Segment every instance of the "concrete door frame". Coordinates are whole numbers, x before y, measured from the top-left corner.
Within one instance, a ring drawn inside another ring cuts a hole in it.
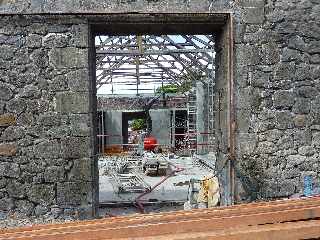
[[[184,33],[189,34],[217,34],[217,38],[219,43],[223,60],[221,64],[222,69],[220,78],[227,84],[226,88],[226,96],[225,100],[227,105],[224,132],[221,136],[226,144],[220,149],[226,149],[223,153],[225,160],[220,160],[221,164],[217,167],[222,173],[224,180],[222,184],[222,205],[229,205],[234,203],[235,189],[235,175],[234,171],[235,151],[235,125],[234,88],[234,56],[233,52],[234,46],[232,12],[215,12],[211,13],[125,13],[105,14],[89,16],[89,69],[92,94],[91,95],[91,105],[95,111],[93,114],[93,127],[96,128],[96,93],[95,36],[104,34],[109,35],[148,34],[180,34]],[[96,211],[99,203],[99,182],[97,157],[95,157],[95,162],[92,173],[94,185],[93,190],[96,207]],[[93,137],[92,141],[94,148],[94,155],[97,156],[97,142],[96,137]],[[96,135],[96,129],[93,130],[94,136]]]

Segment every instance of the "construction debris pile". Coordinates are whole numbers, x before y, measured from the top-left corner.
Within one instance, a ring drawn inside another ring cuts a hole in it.
[[[180,157],[173,154],[155,153],[146,150],[142,156],[134,155],[132,152],[120,155],[105,156],[101,156],[99,160],[100,177],[100,204],[109,206],[112,205],[130,204],[135,205],[138,199],[145,204],[148,203],[173,203],[180,204],[182,210],[184,205],[188,209],[213,206],[212,201],[207,199],[214,195],[217,200],[214,205],[218,204],[219,196],[219,187],[217,179],[213,176],[215,159],[214,155],[210,155],[199,157]],[[208,162],[214,162],[210,167],[205,162],[206,157]],[[202,199],[198,203],[197,199]]]

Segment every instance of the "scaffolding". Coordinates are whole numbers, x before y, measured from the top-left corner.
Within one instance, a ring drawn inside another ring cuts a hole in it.
[[[96,42],[96,62],[97,78],[96,80],[98,93],[104,91],[113,96],[127,94],[139,96],[144,96],[144,94],[159,94],[167,86],[172,87],[185,97],[187,113],[186,126],[186,132],[176,134],[175,130],[171,130],[171,143],[170,147],[176,147],[175,139],[177,135],[184,135],[184,147],[190,150],[191,154],[196,153],[198,145],[213,145],[214,141],[214,74],[215,70],[214,65],[215,60],[214,41],[214,35],[189,35],[182,34],[178,35],[138,35],[116,36],[97,36],[95,40]],[[196,83],[205,79],[208,83],[208,87],[206,95],[208,96],[208,112],[204,115],[209,119],[204,119],[208,126],[205,131],[201,132],[197,130],[197,104]],[[199,134],[209,135],[207,142],[198,143],[197,138]],[[102,115],[101,134],[107,134],[104,129],[107,123]],[[106,140],[103,136],[100,140],[101,145],[106,144]],[[171,119],[175,122],[175,116]]]

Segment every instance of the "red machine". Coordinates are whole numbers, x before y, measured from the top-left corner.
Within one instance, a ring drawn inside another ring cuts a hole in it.
[[[156,148],[157,144],[157,139],[153,137],[146,137],[144,140],[144,150],[148,151],[152,151]]]

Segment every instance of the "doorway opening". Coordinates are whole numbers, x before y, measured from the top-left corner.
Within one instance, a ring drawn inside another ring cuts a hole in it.
[[[216,44],[219,34],[215,29],[213,23],[195,22],[205,19],[194,17],[190,19],[186,16],[190,20],[189,24],[173,22],[166,24],[152,17],[153,24],[143,22],[135,25],[127,23],[95,24],[95,62],[97,97],[97,138],[99,181],[99,205],[109,207],[105,210],[115,215],[130,213],[138,211],[143,212],[168,211],[201,207],[200,195],[202,182],[215,176],[218,144],[216,139],[218,126],[215,119],[222,114],[217,112],[217,90],[217,50]],[[176,16],[175,20],[183,21],[182,16]]]

